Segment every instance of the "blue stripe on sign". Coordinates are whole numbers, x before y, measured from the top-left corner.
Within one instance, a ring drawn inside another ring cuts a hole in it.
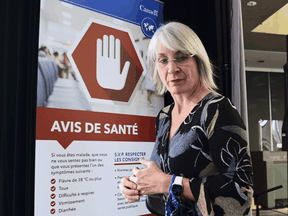
[[[154,0],[105,0],[101,1],[89,0],[61,0],[61,1],[72,4],[76,6],[80,7],[100,13],[109,16],[119,19],[141,26],[142,21],[146,18],[149,18],[153,20],[157,26],[157,28],[160,26],[163,20],[163,4]]]

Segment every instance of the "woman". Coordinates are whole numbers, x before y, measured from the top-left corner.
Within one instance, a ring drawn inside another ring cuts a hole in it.
[[[168,90],[171,94],[174,100],[173,104],[162,109],[156,118],[156,141],[150,161],[142,159],[141,163],[148,167],[141,170],[133,168],[133,176],[124,178],[120,186],[123,195],[129,203],[136,201],[143,195],[148,195],[146,203],[148,209],[155,215],[245,215],[249,212],[253,195],[252,184],[252,171],[251,160],[248,154],[246,128],[237,111],[228,99],[216,93],[217,88],[213,80],[213,74],[211,65],[205,49],[197,35],[188,27],[180,23],[172,22],[159,28],[151,40],[148,49],[148,66],[157,89],[161,94]]]

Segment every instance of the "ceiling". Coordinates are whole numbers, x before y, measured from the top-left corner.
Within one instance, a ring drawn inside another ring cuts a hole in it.
[[[246,4],[251,0],[241,0],[242,9],[244,40],[245,58],[246,70],[259,71],[283,72],[283,66],[286,62],[287,58],[286,51],[286,36],[267,33],[252,32],[255,28],[276,12],[281,8],[288,3],[288,0],[254,0],[258,3],[252,7]],[[40,45],[47,43],[48,40],[50,44],[58,45],[60,50],[62,45],[63,51],[69,47],[69,43],[73,42],[89,18],[94,16],[94,12],[82,9],[68,4],[64,4],[57,0],[41,0],[40,27]],[[70,25],[65,24],[65,20]],[[107,19],[104,16],[103,19]],[[63,40],[65,37],[65,43]]]
[[[255,28],[261,24],[266,20],[272,15],[288,3],[288,0],[254,0],[258,3],[254,6],[248,6],[247,4],[251,0],[241,0],[242,8],[243,25],[244,41],[245,57],[246,61],[246,67],[249,69],[257,71],[257,70],[262,71],[283,72],[283,66],[286,62],[287,58],[286,51],[286,36],[268,33],[264,33],[252,32]],[[274,23],[275,26],[280,24]],[[287,26],[287,33],[288,31],[288,24]],[[287,21],[288,19],[288,13],[287,15]],[[274,26],[270,26],[271,29]]]

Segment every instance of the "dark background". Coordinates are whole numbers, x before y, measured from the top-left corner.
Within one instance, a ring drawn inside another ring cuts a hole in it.
[[[270,120],[269,107],[269,75],[270,77],[271,105],[272,110],[272,120],[283,120],[284,114],[284,86],[284,73],[264,72],[246,71],[247,94],[248,114],[249,131],[250,151],[259,151],[259,135],[258,122],[260,119],[265,120]]]

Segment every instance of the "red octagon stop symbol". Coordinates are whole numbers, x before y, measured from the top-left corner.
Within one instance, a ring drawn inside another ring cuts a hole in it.
[[[105,100],[109,100],[126,103],[129,102],[136,89],[138,83],[144,73],[144,69],[142,61],[135,48],[135,43],[130,30],[94,19],[90,19],[87,23],[79,37],[72,46],[68,53],[74,69],[78,75],[80,83],[89,101]]]

